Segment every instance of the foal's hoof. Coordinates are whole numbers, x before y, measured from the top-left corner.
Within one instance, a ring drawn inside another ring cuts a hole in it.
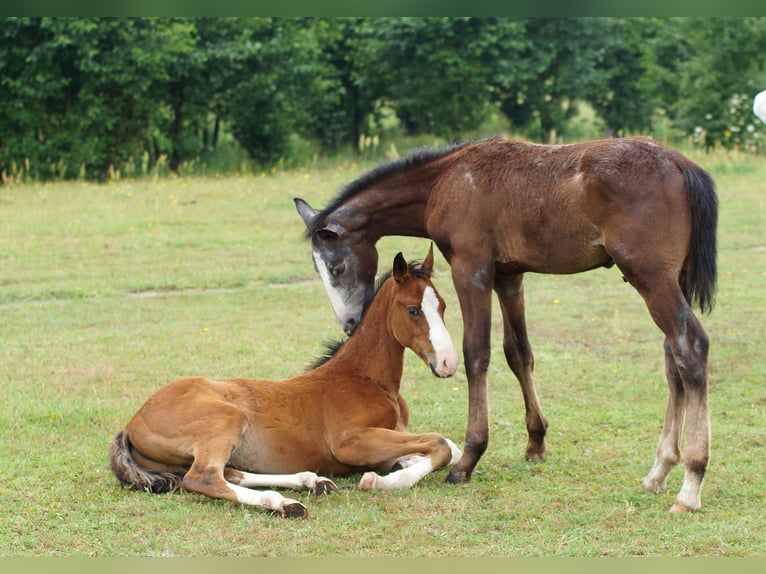
[[[670,513],[675,514],[679,514],[691,512],[696,512],[700,508],[692,508],[678,501],[676,501],[670,509]]]
[[[544,462],[547,458],[547,453],[544,448],[541,450],[537,449],[527,448],[525,455],[525,460],[529,462]]]
[[[648,478],[644,478],[641,484],[640,489],[648,493],[657,494],[661,494],[667,492],[667,487],[665,483],[656,481]]]
[[[281,508],[281,514],[283,518],[308,518],[308,511],[304,505],[299,502],[295,501],[286,501]]]
[[[445,479],[445,482],[453,484],[459,484],[466,483],[470,482],[471,478],[471,472],[457,470],[457,465],[450,470],[450,471]]]
[[[358,485],[359,490],[368,491],[374,489],[377,478],[377,474],[374,472],[366,472],[362,477]]]
[[[337,485],[332,481],[328,479],[324,478],[319,478],[316,482],[314,486],[314,494],[318,496],[332,493],[338,491]]]

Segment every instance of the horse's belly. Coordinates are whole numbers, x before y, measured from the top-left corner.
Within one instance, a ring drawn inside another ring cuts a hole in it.
[[[239,444],[230,457],[229,465],[239,469],[255,473],[268,474],[288,474],[306,471],[311,471],[323,474],[332,474],[341,475],[350,472],[348,467],[337,462],[320,436],[307,429],[293,428],[263,429],[253,433],[250,428],[243,436]]]
[[[510,249],[499,248],[496,260],[496,272],[502,274],[513,274],[527,272],[533,272],[551,274],[570,274],[577,273],[603,266],[610,266],[612,261],[602,245],[596,241],[585,242],[571,240],[559,242],[534,244],[527,242],[523,244],[517,244]]]

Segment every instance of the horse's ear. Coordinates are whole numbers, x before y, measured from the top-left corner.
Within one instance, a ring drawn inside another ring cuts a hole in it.
[[[405,277],[409,271],[407,263],[403,256],[403,255],[400,251],[395,257],[393,265],[393,277],[397,283],[402,281]]]
[[[324,228],[317,230],[317,234],[321,239],[326,240],[335,240],[345,232],[345,230],[340,224],[329,222]]]
[[[295,197],[294,202],[297,210],[307,227],[309,226],[312,220],[317,213],[317,211],[310,207],[310,205],[301,198]]]
[[[431,242],[428,253],[426,257],[423,262],[421,267],[431,275],[433,268],[434,261],[433,246],[433,242]]]

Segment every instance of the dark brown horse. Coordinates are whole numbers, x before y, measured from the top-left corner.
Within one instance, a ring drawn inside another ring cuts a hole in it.
[[[303,504],[273,491],[255,491],[253,487],[273,486],[324,493],[336,490],[334,482],[316,473],[340,476],[366,471],[358,485],[362,490],[408,488],[432,471],[456,462],[462,455],[452,442],[435,433],[407,434],[409,409],[399,391],[405,348],[410,348],[440,377],[449,377],[456,371],[458,358],[443,322],[444,302],[429,279],[434,259],[431,249],[422,266],[408,265],[400,253],[394,259],[393,276],[384,282],[356,330],[325,362],[308,372],[284,381],[220,380],[192,377],[171,381],[151,396],[116,436],[110,450],[111,467],[117,478],[135,488],[161,492],[183,489],[279,512],[284,516],[307,516]],[[383,477],[375,473],[391,471],[395,464],[403,468]]]
[[[519,380],[525,402],[528,439],[526,458],[544,460],[547,423],[533,385],[533,356],[527,335],[522,282],[525,272],[568,274],[617,265],[624,277],[642,296],[654,321],[665,335],[665,360],[669,399],[654,466],[642,482],[648,492],[665,492],[668,473],[680,460],[679,439],[685,417],[684,483],[671,510],[677,512],[700,509],[700,493],[709,458],[708,369],[708,336],[690,308],[695,301],[704,313],[712,308],[716,283],[717,198],[710,175],[682,155],[645,137],[558,145],[542,145],[498,139],[456,145],[443,150],[422,150],[378,167],[346,186],[328,206],[317,212],[299,197],[295,199],[297,210],[305,222],[315,264],[343,329],[352,332],[372,294],[377,262],[376,243],[381,236],[400,235],[432,238],[449,262],[464,321],[463,349],[469,388],[469,410],[464,455],[448,476],[448,482],[467,482],[488,443],[487,371],[490,359],[491,292],[497,293],[504,320],[504,351],[509,366]]]

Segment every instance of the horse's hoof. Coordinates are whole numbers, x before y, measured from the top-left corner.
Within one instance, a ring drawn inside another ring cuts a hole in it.
[[[445,479],[445,482],[453,484],[459,484],[466,483],[470,482],[471,478],[471,473],[464,471],[458,471],[457,467],[453,467]]]
[[[314,489],[314,494],[318,496],[329,494],[333,492],[337,492],[338,488],[336,484],[332,481],[328,479],[324,478],[319,478],[316,482]]]
[[[372,472],[366,472],[362,477],[358,485],[359,490],[368,491],[374,489],[377,477],[376,473]]]
[[[525,460],[529,462],[544,462],[547,458],[547,453],[544,448],[542,450],[536,449],[527,449],[525,453]]]
[[[679,514],[691,512],[696,512],[700,508],[692,508],[678,501],[676,501],[671,508],[670,511],[671,514]]]
[[[291,502],[287,502],[282,506],[281,510],[281,514],[283,518],[308,518],[308,511],[304,505],[296,501]]]
[[[655,494],[660,494],[666,492],[667,488],[666,484],[657,481],[646,477],[642,481],[640,488],[645,492]]]

